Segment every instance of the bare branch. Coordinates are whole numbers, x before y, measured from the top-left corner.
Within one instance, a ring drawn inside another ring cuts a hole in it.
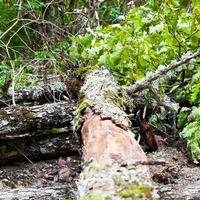
[[[153,73],[141,80],[136,82],[136,83],[130,86],[123,88],[130,94],[135,93],[142,90],[146,89],[148,85],[151,85],[153,81],[157,80],[163,76],[167,74],[167,72],[168,72],[186,63],[192,59],[197,58],[199,55],[200,57],[200,47],[196,52],[192,54],[187,53],[184,55],[182,57],[179,61],[174,61],[170,64],[163,68],[163,66],[158,67],[158,69]]]

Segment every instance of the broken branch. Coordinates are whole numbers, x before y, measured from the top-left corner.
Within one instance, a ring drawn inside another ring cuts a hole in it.
[[[170,64],[163,68],[163,66],[159,66],[157,70],[155,72],[148,75],[143,79],[130,86],[124,88],[127,92],[129,94],[135,93],[144,89],[146,89],[147,86],[152,84],[153,81],[157,80],[170,71],[186,63],[191,60],[200,56],[200,47],[196,52],[192,54],[188,52],[184,55],[182,57],[179,61],[174,61]]]

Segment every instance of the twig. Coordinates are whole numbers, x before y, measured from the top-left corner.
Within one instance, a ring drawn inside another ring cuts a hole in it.
[[[19,21],[19,19],[16,19],[16,20],[5,32],[0,35],[0,39],[2,39],[12,28],[16,26],[16,25]]]
[[[20,19],[20,14],[22,3],[22,1],[20,1],[19,6],[19,10],[17,16],[14,20],[16,20],[5,32],[0,35],[0,40],[10,31],[16,26]]]
[[[11,86],[12,90],[12,102],[13,106],[16,106],[15,99],[15,77],[16,79],[15,69],[14,62],[10,61],[10,63],[12,71],[12,88]],[[6,51],[7,54],[9,58],[11,58],[10,53],[8,49],[8,45],[5,45]]]
[[[177,112],[177,110],[170,104],[168,103],[170,102],[167,102],[161,97],[160,96],[157,92],[156,89],[155,89],[150,85],[147,86],[147,87],[153,95],[153,97],[159,105],[164,107],[165,109],[173,112]]]
[[[140,160],[137,160],[129,162],[125,163],[122,163],[121,166],[129,166],[127,167],[131,166],[144,165],[165,165],[169,164],[169,162],[164,160],[146,160],[148,161]]]
[[[31,164],[33,164],[33,163],[23,152],[19,149],[18,148],[13,142],[12,144],[14,147],[18,152],[20,154]]]

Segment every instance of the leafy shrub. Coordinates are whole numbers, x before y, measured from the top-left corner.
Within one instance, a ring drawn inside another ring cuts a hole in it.
[[[192,77],[192,79],[189,84],[187,89],[188,93],[187,97],[189,101],[195,104],[199,104],[200,102],[200,69],[198,68],[196,72]]]
[[[195,163],[199,163],[200,159],[200,105],[200,70],[198,69],[197,69],[192,77],[192,78],[185,88],[179,90],[179,98],[181,97],[189,101],[191,105],[195,106],[190,113],[190,109],[186,109],[185,111],[180,113],[178,116],[178,127],[181,128],[185,127],[179,135],[187,140],[187,148],[191,154],[192,158]]]
[[[200,159],[200,107],[196,108],[194,108],[188,117],[188,120],[189,122],[180,134],[183,138],[187,139],[187,149],[191,152],[192,158],[194,162],[195,163],[199,163]]]
[[[163,4],[163,8],[155,12],[152,7],[143,6],[134,8],[130,11],[125,20],[123,20],[119,23],[107,26],[106,28],[98,27],[95,32],[88,33],[83,36],[76,37],[72,37],[74,45],[69,48],[69,54],[72,60],[80,60],[86,67],[88,64],[94,66],[106,66],[117,76],[119,81],[126,84],[130,84],[136,79],[140,79],[149,71],[153,71],[161,64],[169,63],[172,60],[178,58],[183,54],[190,49],[195,51],[198,47],[197,42],[200,38],[200,33],[198,32],[198,28],[200,17],[198,13],[198,8],[193,8],[189,10],[187,8],[180,6]]]
[[[200,5],[198,1],[192,1],[192,3],[174,0],[172,1],[163,1],[167,3],[157,3],[160,1],[149,1],[149,6],[134,7],[128,14],[126,18],[119,23],[110,25],[106,27],[99,27],[94,31],[89,29],[88,33],[82,36],[72,37],[73,44],[68,50],[69,56],[74,62],[78,60],[81,66],[106,66],[117,78],[123,84],[130,84],[135,81],[144,77],[147,72],[155,70],[160,64],[168,64],[173,60],[179,58],[189,50],[195,51],[199,48],[200,34],[199,28],[200,16]],[[191,153],[193,160],[197,163],[200,156],[200,129],[199,124],[200,120],[196,114],[194,121],[188,123],[188,115],[191,116],[189,109],[179,115],[178,122],[178,127],[182,128],[186,126],[183,130],[180,135],[188,141],[187,148]],[[186,74],[193,78],[186,87],[180,89],[181,93],[180,97],[188,100],[192,103],[198,106],[200,97],[200,73],[198,67],[198,62],[191,70],[190,64],[187,64]],[[191,114],[197,113],[193,109]]]

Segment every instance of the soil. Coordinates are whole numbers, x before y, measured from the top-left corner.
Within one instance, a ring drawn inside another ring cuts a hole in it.
[[[15,163],[9,166],[4,166],[0,167],[0,194],[0,200],[4,200],[1,196],[3,194],[7,191],[7,192],[11,192],[16,189],[31,188],[44,188],[42,189],[49,188],[55,189],[60,188],[66,187],[66,190],[62,190],[59,194],[56,199],[60,199],[62,197],[65,199],[70,198],[74,199],[76,188],[76,182],[78,178],[80,171],[80,159],[77,157],[71,157],[63,158],[61,157],[56,160],[49,160],[33,163]],[[34,197],[30,199],[35,199]]]
[[[77,157],[68,157],[64,158],[59,158],[56,160],[48,160],[35,163],[31,164],[23,163],[14,163],[13,165],[0,167],[0,199],[4,200],[4,198],[1,198],[1,192],[18,188],[18,189],[30,187],[36,188],[57,187],[62,187],[66,185],[67,190],[62,192],[57,199],[61,199],[61,197],[66,200],[69,196],[71,199],[75,199],[76,189],[76,182],[78,178],[81,168],[80,167],[80,159]],[[166,165],[156,165],[150,166],[151,174],[161,199],[178,199],[182,200],[191,199],[200,199],[200,166],[193,164],[188,158],[186,152],[182,151],[177,147],[172,147],[164,145],[160,145],[158,150],[147,154],[149,160],[164,160],[168,162]]]
[[[180,149],[180,145],[176,145],[176,147],[172,147],[161,145],[158,150],[147,155],[149,160],[164,160],[168,163],[165,165],[158,165],[150,166],[151,173],[153,181],[157,188],[158,192],[162,200],[169,199],[183,200],[196,199],[194,200],[200,199],[200,166],[193,164],[189,157],[185,151],[186,150]]]

